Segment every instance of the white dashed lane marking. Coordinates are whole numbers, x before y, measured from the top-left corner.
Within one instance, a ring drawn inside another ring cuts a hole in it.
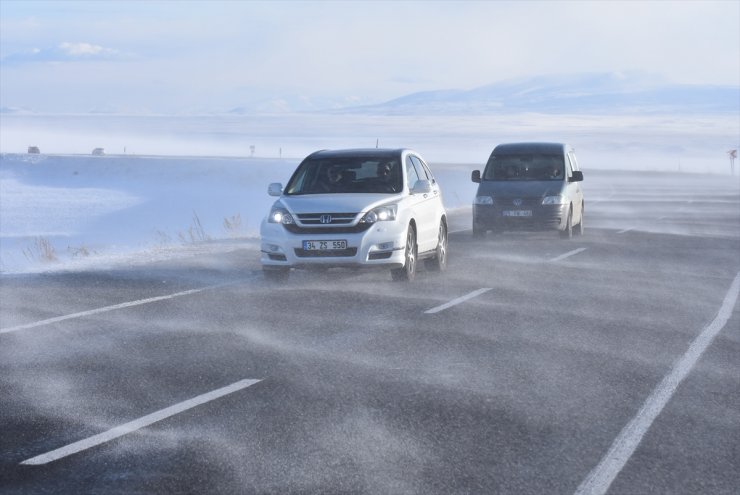
[[[79,318],[131,307],[147,304],[202,292],[209,289],[218,288],[230,285],[234,285],[234,283],[228,283],[211,286],[160,296],[132,301],[71,314],[51,318],[21,325],[0,329],[0,334],[35,328],[67,320]]]
[[[557,262],[572,256],[580,253],[586,250],[588,248],[580,248],[573,250],[556,257],[549,260],[549,262]]]
[[[492,290],[492,288],[482,288],[465,295],[452,300],[444,304],[428,310],[423,313],[427,314],[432,314],[437,313],[444,310],[478,296],[488,291]]]
[[[227,386],[198,396],[142,417],[104,432],[21,462],[22,465],[42,465],[102,444],[170,417],[195,407],[251,386],[261,381],[256,379],[244,379]]]

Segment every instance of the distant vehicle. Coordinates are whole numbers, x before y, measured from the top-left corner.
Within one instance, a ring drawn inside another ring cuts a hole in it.
[[[584,179],[573,148],[566,144],[558,143],[513,143],[496,145],[481,176],[479,169],[472,172],[471,180],[479,184],[473,207],[473,236],[484,237],[488,231],[497,232],[509,230],[558,230],[563,238],[571,238],[574,230],[582,236],[584,231],[584,198],[580,182]]]
[[[439,185],[428,166],[417,152],[407,149],[356,149],[350,150],[318,151],[308,156],[300,163],[284,189],[280,183],[269,184],[268,195],[279,196],[261,225],[261,261],[265,278],[275,280],[287,280],[290,268],[345,266],[391,268],[392,279],[409,281],[415,278],[418,260],[424,259],[429,270],[444,271],[447,265],[448,234],[446,213]]]
[[[40,150],[39,147],[35,146],[29,146],[27,152],[30,154],[40,154]]]
[[[92,155],[97,156],[101,156],[105,155],[104,150],[104,148],[94,148],[92,151]]]

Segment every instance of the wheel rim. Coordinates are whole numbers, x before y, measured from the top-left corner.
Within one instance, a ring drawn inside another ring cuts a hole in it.
[[[438,262],[440,266],[445,266],[446,262],[447,238],[445,225],[441,223],[439,232],[438,251]]]
[[[416,261],[415,250],[415,240],[413,230],[410,228],[407,236],[406,257],[406,267],[407,273],[411,274],[415,272],[415,265]]]

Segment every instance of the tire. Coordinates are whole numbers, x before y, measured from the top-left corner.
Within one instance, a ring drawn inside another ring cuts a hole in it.
[[[266,280],[272,282],[286,282],[289,278],[289,268],[285,267],[273,268],[269,268],[263,267],[263,275]]]
[[[486,237],[486,235],[487,231],[474,222],[472,228],[473,237],[477,239],[481,239]]]
[[[584,220],[585,212],[584,207],[582,204],[581,213],[581,217],[576,229],[576,233],[579,237],[584,235]]]
[[[566,239],[571,239],[573,235],[572,214],[572,208],[569,208],[567,217],[566,226],[564,230],[559,232],[561,238]]]
[[[409,282],[414,280],[416,274],[418,250],[416,240],[416,234],[412,225],[409,225],[407,233],[407,239],[405,253],[405,262],[402,268],[391,270],[392,279],[395,281],[405,281]]]
[[[447,257],[448,241],[447,228],[443,219],[440,223],[438,237],[438,243],[435,257],[426,261],[425,264],[428,270],[441,272],[445,271],[447,267]]]

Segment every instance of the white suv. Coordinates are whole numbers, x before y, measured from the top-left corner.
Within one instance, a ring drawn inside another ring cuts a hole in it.
[[[428,166],[416,152],[406,149],[360,149],[352,150],[318,151],[305,158],[297,168],[284,189],[280,183],[269,184],[268,194],[279,197],[261,224],[261,261],[265,278],[285,281],[291,267],[372,266],[390,268],[393,280],[411,280],[415,277],[418,260],[425,259],[428,269],[441,271],[446,269],[448,236],[446,214],[440,189]]]

